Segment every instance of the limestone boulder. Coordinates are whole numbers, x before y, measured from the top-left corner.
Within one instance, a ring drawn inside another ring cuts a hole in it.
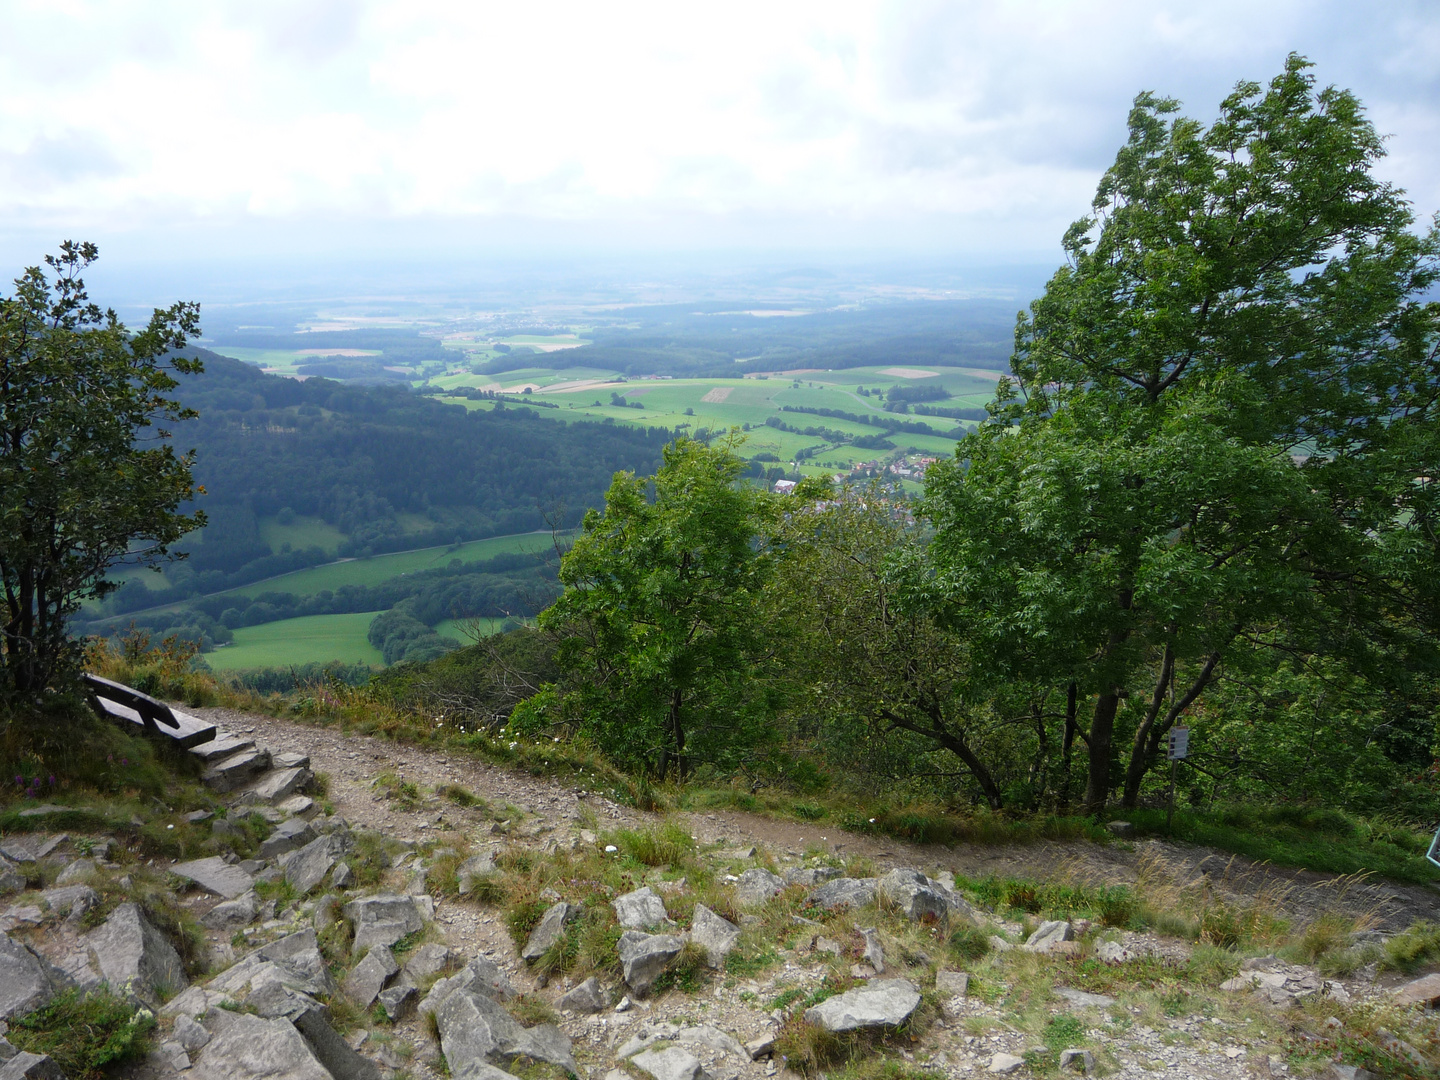
[[[227,1018],[200,1053],[191,1074],[197,1080],[336,1080],[322,1065],[305,1039],[289,1020],[282,1018],[267,1018],[241,1013]]]
[[[786,870],[783,876],[786,885],[795,885],[812,888],[842,876],[842,871],[836,867],[822,866],[820,867],[797,867]]]
[[[562,996],[557,1003],[558,1009],[590,1014],[602,1011],[608,1004],[607,999],[597,979],[591,976]]]
[[[657,1080],[704,1080],[707,1076],[699,1059],[678,1045],[645,1050],[630,1059],[630,1063]]]
[[[254,883],[254,877],[238,866],[226,863],[223,858],[217,856],[203,859],[180,863],[170,867],[170,872],[182,878],[192,881],[207,891],[223,897],[228,900],[232,900],[251,890]]]
[[[351,847],[351,838],[348,831],[337,831],[315,838],[291,853],[281,856],[280,863],[284,871],[285,880],[299,892],[305,894],[318,887],[341,857],[348,853]]]
[[[0,933],[0,1021],[22,1015],[41,1007],[69,984],[69,980],[29,947]]]
[[[655,982],[678,956],[684,944],[680,937],[671,935],[654,935],[632,930],[623,933],[617,945],[625,983],[637,996],[644,997],[649,991]]]
[[[810,904],[832,910],[843,908],[859,908],[873,902],[876,894],[876,878],[856,879],[841,877],[821,885],[810,893],[807,900]]]
[[[690,934],[690,940],[705,950],[710,966],[717,968],[722,966],[725,958],[737,943],[740,933],[739,928],[703,905],[697,904],[694,909]]]
[[[115,991],[128,993],[153,1008],[159,1005],[162,996],[170,996],[188,986],[183,963],[173,946],[145,917],[138,905],[132,902],[118,906],[103,924],[81,937],[79,943],[90,957],[93,971]]]
[[[544,914],[530,936],[521,952],[522,959],[529,961],[537,960],[554,944],[563,936],[565,925],[579,917],[581,910],[578,906],[561,901],[551,906]]]
[[[942,921],[947,920],[951,912],[950,891],[941,884],[912,869],[897,868],[890,871],[878,880],[875,887],[876,894],[885,902],[893,906],[908,919],[918,921],[927,917]]]
[[[1034,952],[1046,952],[1055,951],[1054,947],[1060,943],[1070,941],[1073,937],[1071,924],[1066,920],[1044,921],[1027,939],[1024,946]]]
[[[467,1067],[480,1064],[495,1065],[526,1057],[556,1065],[573,1073],[580,1073],[570,1049],[570,1041],[555,1025],[541,1025],[525,1029],[493,999],[469,990],[459,990],[449,995],[434,1015],[442,1049],[453,1076],[459,1077]]]
[[[363,959],[353,967],[344,980],[342,986],[345,994],[363,1009],[369,1007],[384,988],[388,980],[399,972],[399,966],[388,946],[378,945],[371,948]]]
[[[58,1064],[49,1055],[39,1055],[28,1052],[20,1052],[0,1064],[0,1080],[66,1080],[65,1074]]]
[[[257,918],[260,908],[258,896],[251,890],[234,899],[217,904],[203,915],[200,920],[202,925],[209,929],[221,931],[247,926]]]
[[[353,952],[358,955],[375,945],[393,945],[409,934],[419,931],[427,921],[420,902],[412,895],[378,894],[347,903],[342,910],[345,917],[352,925],[354,932]]]
[[[767,902],[786,887],[783,879],[767,870],[760,868],[752,868],[741,873],[735,886],[735,900],[741,907],[753,907]]]
[[[498,1001],[508,1000],[516,996],[516,991],[503,970],[485,957],[477,957],[469,962],[456,975],[438,980],[417,1009],[422,1015],[435,1012],[449,995],[460,990],[467,990],[482,994]]]
[[[903,979],[873,979],[863,986],[832,997],[805,1011],[805,1020],[832,1032],[838,1033],[870,1028],[896,1027],[905,1022],[919,1005],[922,996],[913,984]]]
[[[317,834],[309,821],[296,817],[282,822],[262,843],[259,850],[260,858],[268,860],[302,847],[314,840]]]
[[[648,885],[618,897],[612,902],[620,927],[628,929],[643,930],[667,924],[669,920],[663,901]]]

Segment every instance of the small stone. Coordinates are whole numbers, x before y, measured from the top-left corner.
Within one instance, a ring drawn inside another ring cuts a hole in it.
[[[706,1075],[698,1058],[676,1045],[662,1049],[648,1049],[630,1059],[631,1064],[652,1076],[656,1080],[701,1080]]]
[[[736,903],[743,907],[756,906],[767,902],[785,888],[784,880],[767,870],[754,868],[742,872],[735,886]]]
[[[646,886],[616,898],[612,903],[617,915],[617,919],[622,928],[638,930],[643,930],[669,923],[668,915],[662,900],[650,887]]]
[[[202,809],[190,812],[184,815],[184,820],[189,823],[194,824],[198,824],[212,818],[214,815],[212,811]]]
[[[1089,1074],[1094,1071],[1094,1055],[1088,1050],[1073,1048],[1062,1050],[1059,1059],[1059,1067],[1063,1070],[1069,1070]]]
[[[1393,996],[1400,1004],[1419,1004],[1432,1008],[1440,999],[1440,973],[1433,973],[1407,983],[1392,991]]]
[[[437,944],[427,944],[419,947],[409,954],[401,972],[401,983],[417,987],[444,971],[454,963],[455,955],[448,946]]]
[[[368,1008],[384,988],[387,981],[399,971],[399,966],[389,948],[384,945],[376,945],[370,949],[362,960],[353,967],[344,980],[343,987],[346,996],[362,1008]]]
[[[805,868],[797,867],[786,870],[783,876],[787,885],[795,885],[812,888],[842,876],[842,871],[837,868],[826,866]]]
[[[866,1028],[899,1026],[912,1014],[921,1001],[921,996],[912,983],[904,979],[882,980],[876,979],[861,987],[830,998],[806,1010],[805,1020],[833,1032],[844,1032]]]
[[[532,932],[521,954],[522,960],[533,961],[538,959],[556,942],[562,937],[565,925],[580,916],[581,908],[562,901],[553,905],[545,912],[540,921]]]
[[[398,985],[380,992],[378,999],[387,1017],[393,1022],[397,1021],[414,1009],[418,995],[415,987],[411,985]]]
[[[580,1013],[595,1013],[603,1010],[606,1006],[606,998],[597,978],[590,977],[563,995],[557,1002],[557,1007],[562,1010],[570,1010]]]
[[[705,950],[710,967],[720,968],[730,951],[736,946],[740,933],[739,928],[704,905],[698,903],[693,910],[690,940]]]
[[[752,1060],[757,1061],[772,1055],[775,1047],[775,1037],[772,1033],[757,1037],[744,1045]]]
[[[14,1055],[0,1067],[0,1080],[66,1080],[65,1075],[59,1066],[51,1057],[22,1051]]]
[[[55,879],[55,885],[62,886],[88,881],[98,870],[96,862],[89,858],[78,858],[67,865]]]
[[[679,954],[683,947],[683,942],[678,936],[664,935],[650,935],[640,931],[631,930],[623,933],[617,946],[625,982],[636,994],[643,997]]]
[[[211,1035],[207,1029],[190,1016],[182,1013],[176,1018],[173,1029],[173,1033],[177,1041],[189,1052],[196,1052],[209,1042]]]
[[[1025,947],[1036,952],[1050,952],[1052,946],[1058,943],[1069,941],[1071,937],[1071,926],[1068,921],[1056,920],[1043,922],[1026,940]]]
[[[308,768],[311,760],[309,755],[301,752],[283,752],[273,755],[273,764],[276,769]]]
[[[1136,834],[1136,827],[1130,822],[1117,820],[1107,823],[1106,827],[1107,831],[1118,838],[1133,838]]]
[[[342,861],[335,864],[331,874],[331,887],[339,889],[345,889],[351,886],[355,880],[355,875],[348,862]]]
[[[203,926],[210,929],[222,930],[249,925],[255,920],[259,912],[258,898],[252,890],[235,899],[217,904],[202,916],[200,920]]]
[[[1094,953],[1097,959],[1107,963],[1119,963],[1129,961],[1136,955],[1117,942],[1111,941],[1105,941],[1096,946]]]
[[[883,972],[885,966],[882,948],[875,928],[864,928],[858,930],[864,942],[863,958],[874,970],[878,974]]]
[[[624,1013],[630,1011],[635,1005],[628,996],[623,996],[613,1009],[617,1013]]]
[[[1011,1054],[1002,1052],[993,1055],[986,1068],[986,1072],[998,1074],[1008,1074],[1016,1072],[1026,1064],[1024,1058]]]

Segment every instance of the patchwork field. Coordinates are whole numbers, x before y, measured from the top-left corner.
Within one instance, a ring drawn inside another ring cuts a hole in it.
[[[235,630],[233,642],[204,655],[205,660],[216,672],[265,667],[285,667],[313,662],[340,661],[346,663],[365,663],[380,667],[385,666],[381,652],[369,644],[366,635],[377,612],[311,616],[278,621]]]

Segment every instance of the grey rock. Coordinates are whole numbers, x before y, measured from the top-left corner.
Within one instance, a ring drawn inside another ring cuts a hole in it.
[[[0,861],[0,895],[22,891],[27,887],[27,880],[14,866],[6,861]]]
[[[173,1026],[173,1033],[175,1037],[187,1051],[193,1053],[204,1047],[211,1040],[211,1034],[206,1028],[190,1016],[182,1013],[176,1019]]]
[[[1100,960],[1107,963],[1119,963],[1133,959],[1135,954],[1117,942],[1106,941],[1098,944],[1093,954]]]
[[[986,1072],[998,1074],[1008,1074],[1016,1072],[1026,1064],[1024,1058],[1004,1052],[994,1054],[986,1068]]]
[[[449,995],[460,990],[472,991],[499,1001],[508,1000],[516,996],[516,991],[503,970],[484,956],[473,959],[454,976],[438,980],[418,1007],[420,1014],[434,1013]]]
[[[214,817],[213,811],[201,809],[186,813],[183,817],[186,822],[192,824],[199,824]]]
[[[416,989],[413,985],[396,985],[380,992],[378,999],[388,1019],[395,1023],[414,1010],[418,996]]]
[[[94,859],[81,857],[71,862],[56,876],[55,883],[58,887],[89,881],[99,869]]]
[[[331,887],[338,889],[346,889],[355,883],[355,875],[348,862],[341,861],[336,863],[331,874]]]
[[[337,990],[327,963],[319,948],[317,935],[313,929],[308,928],[279,939],[261,948],[251,955],[266,961],[282,965],[293,977],[295,988],[307,993],[328,996]]]
[[[519,1057],[528,1057],[558,1065],[573,1073],[580,1073],[570,1051],[570,1040],[553,1025],[541,1025],[528,1029],[523,1028],[494,1000],[470,990],[459,990],[449,995],[435,1014],[442,1050],[453,1075],[457,1077],[470,1065],[512,1061]]]
[[[44,959],[25,945],[0,934],[0,1021],[25,1014],[43,1006],[60,990],[68,984],[66,978]]]
[[[243,1013],[230,1015],[201,1052],[193,1073],[197,1080],[335,1080],[316,1057],[309,1043],[289,1020],[282,1018],[267,1019]]]
[[[582,913],[580,908],[562,901],[553,905],[546,911],[533,931],[520,955],[525,961],[534,961],[543,955],[563,934],[564,926]]]
[[[1395,999],[1402,1004],[1421,1004],[1427,1007],[1434,1007],[1435,1003],[1440,1000],[1440,972],[1432,974],[1413,980],[1391,991]]]
[[[264,775],[245,792],[246,796],[256,801],[273,805],[285,800],[301,791],[313,781],[314,777],[310,770],[302,767],[276,769]]]
[[[293,795],[276,804],[275,809],[290,817],[299,817],[308,820],[312,820],[320,813],[320,807],[309,797],[302,795]]]
[[[201,777],[202,782],[215,791],[222,793],[236,790],[270,767],[270,756],[267,750],[255,748],[253,744],[250,748],[242,749],[211,764]]]
[[[69,835],[63,833],[43,839],[33,850],[36,860],[44,859],[69,840]]]
[[[389,948],[383,945],[378,945],[371,948],[363,959],[352,968],[345,978],[342,987],[344,994],[362,1008],[368,1008],[384,988],[387,981],[399,971],[399,966]]]
[[[745,1048],[752,1060],[758,1061],[773,1054],[776,1040],[774,1034],[764,1034],[753,1039],[745,1044]]]
[[[616,1057],[623,1060],[652,1047],[663,1041],[673,1040],[680,1030],[678,1025],[664,1021],[650,1022],[642,1020],[633,1033],[616,1051]]]
[[[1377,1076],[1364,1068],[1333,1062],[1330,1066],[1330,1076],[1337,1080],[1380,1080]]]
[[[1107,1008],[1115,1003],[1115,998],[1106,995],[1096,994],[1078,990],[1056,987],[1053,991],[1056,995],[1074,1005],[1087,1008]]]
[[[1026,940],[1025,947],[1036,952],[1048,952],[1058,943],[1072,940],[1072,926],[1067,920],[1044,921]]]
[[[311,1010],[326,1009],[311,995],[291,988],[277,981],[263,983],[254,989],[245,1001],[246,1008],[265,1018],[283,1017],[292,1021]]]
[[[706,1074],[698,1058],[677,1045],[663,1048],[646,1050],[630,1059],[631,1063],[657,1080],[704,1080]]]
[[[170,872],[195,883],[207,891],[231,900],[251,890],[254,882],[253,877],[238,865],[227,864],[222,857],[216,856],[177,864],[169,868]]]
[[[103,924],[81,937],[78,944],[92,956],[101,978],[114,990],[128,992],[151,1007],[158,1006],[161,995],[168,996],[185,988],[188,984],[181,958],[163,935],[149,923],[135,902],[118,906]]]
[[[606,997],[597,979],[590,977],[563,995],[557,1003],[558,1009],[590,1014],[602,1011],[607,1005]]]
[[[401,972],[400,981],[407,985],[418,987],[450,968],[455,961],[455,955],[446,945],[427,944],[419,947],[409,954]]]
[[[690,940],[705,950],[711,967],[721,967],[727,954],[736,946],[740,933],[739,928],[704,905],[697,904],[693,910]]]
[[[863,959],[868,962],[877,974],[882,973],[885,967],[883,952],[876,929],[872,928],[863,928],[858,931],[864,940]]]
[[[813,905],[833,910],[839,908],[858,908],[873,902],[876,892],[876,878],[856,879],[842,877],[822,885],[810,893],[807,899]]]
[[[1130,822],[1117,820],[1107,823],[1106,828],[1108,832],[1119,838],[1133,838],[1136,834],[1136,827]]]
[[[0,854],[16,863],[27,863],[35,861],[35,855],[27,845],[15,839],[0,842]]]
[[[711,1025],[703,1024],[683,1028],[674,1035],[675,1041],[684,1044],[703,1047],[731,1054],[742,1061],[750,1060],[750,1056],[745,1047],[733,1036]]]
[[[897,908],[901,914],[912,920],[918,920],[928,916],[941,920],[946,919],[950,912],[949,890],[913,869],[896,868],[881,877],[876,884],[876,893],[881,899]]]
[[[938,994],[950,997],[965,997],[968,993],[969,973],[946,970],[941,970],[936,972],[936,990]]]
[[[57,1063],[47,1055],[39,1055],[22,1051],[9,1058],[0,1068],[0,1080],[66,1080],[65,1075]]]
[[[412,895],[378,894],[350,902],[343,907],[343,913],[354,929],[353,951],[358,954],[375,945],[393,945],[407,935],[419,931],[426,921],[421,906]]]
[[[842,871],[837,868],[826,866],[806,868],[793,868],[786,870],[783,876],[786,885],[796,885],[812,888],[842,876]]]
[[[53,913],[64,916],[77,917],[99,904],[99,896],[92,888],[83,884],[74,884],[63,887],[46,890],[40,896]]]
[[[326,1010],[318,1008],[303,1013],[291,1021],[305,1040],[314,1056],[335,1080],[381,1080],[381,1074],[375,1063],[363,1057],[340,1035],[331,1027]]]
[[[310,822],[301,818],[290,818],[279,825],[261,845],[259,852],[260,858],[268,860],[302,847],[314,840],[317,834]]]
[[[278,769],[308,768],[311,763],[310,755],[300,752],[283,752],[273,755],[273,764]]]
[[[621,935],[618,946],[624,980],[631,990],[641,997],[647,994],[655,982],[682,950],[684,942],[678,936],[666,935],[652,935],[639,931],[630,930]]]
[[[243,750],[253,749],[255,744],[252,739],[233,737],[215,739],[192,748],[190,752],[204,762],[209,763],[221,761]]]
[[[914,984],[902,979],[883,980],[875,979],[861,987],[836,996],[806,1010],[804,1019],[831,1032],[843,1032],[867,1028],[894,1027],[901,1024],[915,1011],[922,998]]]
[[[316,838],[297,850],[281,857],[279,862],[283,868],[285,880],[303,894],[309,892],[318,886],[340,858],[350,850],[351,838],[348,831],[337,831]]]
[[[224,901],[214,906],[201,917],[200,921],[207,929],[222,930],[247,926],[255,920],[259,912],[259,900],[254,892],[250,891],[232,900]]]
[[[743,907],[756,906],[767,902],[785,888],[784,880],[767,870],[759,868],[752,868],[741,873],[735,887],[736,902]]]
[[[1077,1071],[1088,1074],[1094,1071],[1095,1060],[1093,1053],[1087,1050],[1076,1048],[1062,1050],[1059,1059],[1059,1067],[1063,1070]]]
[[[648,885],[618,897],[612,902],[621,928],[641,930],[669,923],[668,914],[660,897]]]

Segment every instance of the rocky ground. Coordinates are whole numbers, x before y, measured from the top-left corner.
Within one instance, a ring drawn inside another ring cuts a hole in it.
[[[857,1040],[907,1071],[957,1077],[983,1074],[1232,1077],[1289,1075],[1325,1068],[1323,1057],[1299,1052],[1343,1029],[1348,1009],[1422,1007],[1440,998],[1440,986],[1360,972],[1343,980],[1270,956],[1232,959],[1213,985],[1180,990],[1193,951],[1190,942],[1073,921],[1023,924],[979,908],[954,889],[955,877],[1005,876],[1087,883],[1137,883],[1247,904],[1259,897],[1277,917],[1364,916],[1376,936],[1436,914],[1434,893],[1370,881],[1334,883],[1201,850],[1149,842],[985,848],[922,847],[727,811],[675,817],[692,840],[690,880],[671,866],[640,867],[623,892],[592,879],[552,875],[532,899],[539,922],[513,941],[496,876],[540,873],[535,866],[600,867],[625,856],[605,841],[616,829],[654,830],[657,819],[583,790],[456,757],[270,718],[206,709],[224,737],[197,748],[230,812],[190,823],[223,839],[243,814],[261,814],[273,829],[251,859],[225,854],[144,869],[162,878],[205,932],[210,971],[191,982],[173,945],[120,890],[137,875],[103,837],[32,832],[0,841],[0,888],[22,885],[26,862],[49,864],[46,887],[0,900],[0,1018],[23,1015],[65,985],[125,987],[160,1015],[159,1050],[129,1072],[138,1080],[165,1080],[182,1072],[213,1079],[382,1080],[384,1076],[502,1078],[506,1075],[735,1080],[794,1072],[802,1048]],[[593,973],[554,963],[598,891],[609,889],[619,962]],[[0,1080],[54,1075],[21,1053],[0,1064]],[[953,945],[960,929],[982,944],[969,955]]]

